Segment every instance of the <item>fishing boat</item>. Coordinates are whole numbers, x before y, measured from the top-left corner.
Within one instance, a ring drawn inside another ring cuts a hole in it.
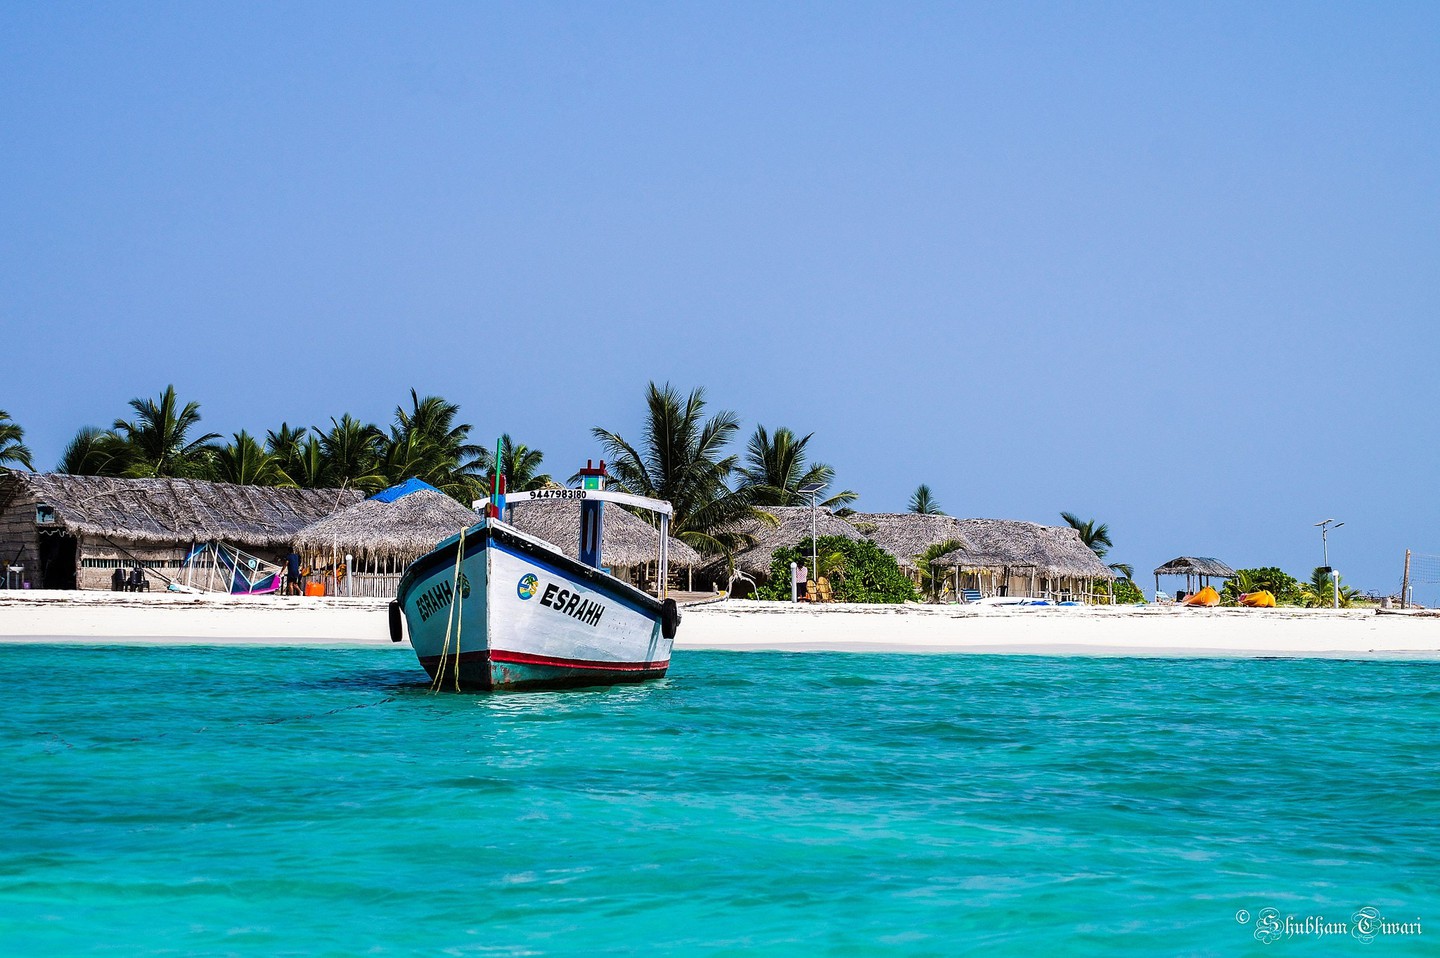
[[[640,682],[665,675],[680,617],[675,601],[667,596],[669,503],[604,488],[605,464],[581,470],[582,488],[505,493],[502,485],[484,505],[484,514],[476,524],[444,540],[406,569],[390,607],[390,638],[398,643],[406,630],[417,657],[436,688],[477,691],[563,688]],[[659,595],[652,595],[610,574],[603,565],[602,541],[605,504],[638,507],[658,514]],[[579,560],[569,557],[553,545],[523,532],[500,519],[507,507],[522,503],[543,505],[578,500],[581,508]]]

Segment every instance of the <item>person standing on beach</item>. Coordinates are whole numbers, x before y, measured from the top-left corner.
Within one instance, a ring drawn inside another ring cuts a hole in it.
[[[802,563],[795,566],[795,593],[798,601],[806,601],[807,597],[806,586],[808,578],[808,574],[806,566]]]

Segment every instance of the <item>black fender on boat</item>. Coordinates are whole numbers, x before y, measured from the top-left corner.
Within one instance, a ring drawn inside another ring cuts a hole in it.
[[[391,599],[388,606],[388,622],[391,641],[397,643],[402,641],[403,634],[402,615],[399,602]]]
[[[663,600],[661,621],[662,627],[662,635],[667,639],[673,639],[678,629],[681,617],[676,601],[668,598]]]

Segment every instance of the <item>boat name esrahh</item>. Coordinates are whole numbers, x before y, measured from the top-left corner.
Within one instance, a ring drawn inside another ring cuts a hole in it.
[[[451,606],[454,595],[452,581],[443,580],[424,593],[416,600],[416,606],[423,622],[434,614]],[[461,598],[468,598],[470,594],[470,583],[463,573],[458,576]]]
[[[582,598],[580,594],[560,587],[553,583],[547,583],[540,600],[541,604],[579,620],[593,627],[598,625],[605,608],[602,603]],[[522,598],[529,598],[521,591]]]

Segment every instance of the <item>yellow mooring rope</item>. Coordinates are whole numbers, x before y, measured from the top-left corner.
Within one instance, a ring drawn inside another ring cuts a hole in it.
[[[453,574],[451,603],[447,615],[447,626],[440,659],[430,691],[436,692],[440,689],[445,672],[445,668],[449,652],[449,646],[452,622],[455,626],[455,636],[456,642],[454,691],[460,691],[459,682],[461,624],[463,613],[463,603],[460,603],[457,612],[457,604],[460,597],[459,579],[464,553],[466,530],[462,528],[457,547],[457,557]]]

